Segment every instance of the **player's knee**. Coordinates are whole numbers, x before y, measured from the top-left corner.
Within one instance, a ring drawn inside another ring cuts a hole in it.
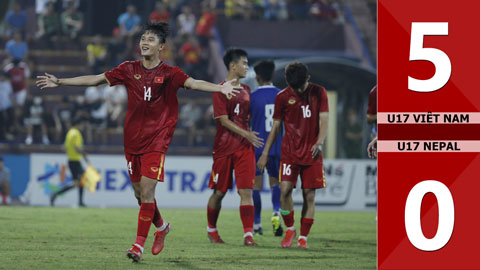
[[[287,197],[291,195],[293,189],[289,187],[281,187],[281,197]]]
[[[214,193],[215,196],[219,199],[223,199],[223,198],[226,194],[227,193],[219,190],[215,190]]]
[[[239,188],[238,193],[242,199],[245,199],[252,198],[252,190],[250,189],[240,189]]]
[[[304,200],[307,204],[312,205],[315,203],[315,190],[308,192],[304,195]]]
[[[144,202],[153,202],[155,191],[154,189],[150,189],[144,188],[141,192],[141,201]]]

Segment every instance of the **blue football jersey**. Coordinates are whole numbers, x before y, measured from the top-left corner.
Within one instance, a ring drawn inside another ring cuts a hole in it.
[[[280,91],[279,89],[273,86],[261,86],[255,91],[251,94],[250,107],[251,124],[252,130],[259,133],[259,137],[264,139],[264,143],[266,143],[269,134],[272,128],[273,124],[274,105],[276,96]],[[283,132],[283,127],[279,133],[271,148],[269,155],[273,155],[280,156],[281,152],[281,148]],[[263,147],[255,148],[256,156],[260,155],[263,151]]]

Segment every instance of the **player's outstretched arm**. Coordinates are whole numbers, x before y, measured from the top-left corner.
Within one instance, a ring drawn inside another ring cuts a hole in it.
[[[42,89],[47,88],[53,88],[57,87],[61,85],[72,86],[96,86],[102,84],[107,83],[107,81],[104,74],[82,76],[71,78],[60,79],[55,76],[51,74],[45,73],[45,75],[41,75],[37,77],[36,85]]]
[[[321,112],[319,115],[319,131],[318,138],[315,144],[314,144],[311,149],[313,159],[317,158],[322,151],[323,143],[324,143],[327,132],[328,126],[328,112]]]
[[[262,154],[257,163],[257,166],[262,173],[267,163],[268,155],[270,151],[271,147],[273,143],[277,137],[281,127],[281,120],[275,119],[274,119],[273,123],[272,128],[268,137],[263,151]]]
[[[230,95],[235,96],[235,94],[241,92],[239,91],[243,89],[241,85],[235,86],[231,84],[235,81],[233,80],[228,81],[223,84],[224,85],[219,85],[208,82],[201,80],[196,80],[190,77],[185,81],[184,85],[186,88],[198,90],[208,92],[220,92],[227,96]]]
[[[246,130],[241,128],[232,121],[230,119],[229,120],[227,115],[223,115],[216,118],[219,119],[219,120],[222,126],[223,126],[234,133],[239,135],[246,139],[251,143],[257,148],[263,146],[263,139],[258,137],[257,138],[258,132]]]

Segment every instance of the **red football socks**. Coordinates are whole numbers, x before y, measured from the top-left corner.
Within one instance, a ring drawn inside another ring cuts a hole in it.
[[[146,239],[148,235],[149,230],[151,226],[153,217],[155,212],[155,204],[153,203],[142,203],[140,207],[140,209],[138,219],[137,236],[136,240],[136,244],[137,244],[143,247]]]
[[[314,219],[306,218],[301,218],[301,225],[300,236],[302,236],[307,237],[310,231],[310,229],[313,223],[314,223]]]
[[[282,211],[282,216],[285,224],[285,226],[290,227],[294,226],[294,211],[292,210],[293,211],[289,211],[289,213],[285,215],[283,212],[285,212],[286,211]]]
[[[215,209],[209,208],[211,207],[207,205],[207,215],[208,227],[214,229],[212,228],[216,228],[217,224],[218,216],[219,216],[220,208],[219,209]]]
[[[156,200],[154,198],[155,211],[154,209],[153,224],[154,224],[156,228],[160,228],[163,224],[164,223],[159,211],[158,207],[157,206]]]
[[[254,218],[254,206],[252,205],[241,205],[240,208],[240,215],[244,229],[244,233],[251,232],[253,232]]]
[[[153,223],[157,229],[163,225],[163,220],[161,216],[157,206],[156,199],[154,199],[155,209],[154,215],[153,218]],[[141,206],[141,200],[137,198],[138,205]]]

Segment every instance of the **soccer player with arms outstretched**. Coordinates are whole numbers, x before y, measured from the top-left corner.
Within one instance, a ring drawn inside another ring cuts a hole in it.
[[[302,184],[303,198],[303,203],[300,234],[297,244],[298,248],[308,248],[307,237],[314,220],[315,206],[315,189],[325,188],[325,181],[322,156],[322,147],[327,133],[328,119],[328,107],[327,92],[324,87],[309,82],[308,68],[302,63],[294,62],[285,67],[285,76],[288,86],[278,94],[275,101],[274,118],[273,125],[262,154],[257,163],[258,168],[263,171],[267,163],[269,151],[281,128],[282,120],[285,126],[285,133],[282,143],[281,163],[280,164],[281,212],[287,230],[281,246],[286,248],[291,246],[296,235],[296,231],[294,227],[294,214],[292,192],[300,175]]]
[[[251,124],[252,130],[258,132],[261,138],[266,141],[273,124],[273,116],[275,99],[280,90],[273,85],[272,81],[275,65],[272,60],[264,60],[257,62],[254,66],[254,70],[256,74],[256,79],[259,85],[258,89],[252,93],[250,105]],[[274,233],[275,236],[282,236],[283,232],[280,217],[280,188],[278,180],[280,159],[282,139],[282,136],[278,136],[274,142],[269,153],[267,168],[272,196],[273,214],[271,219]],[[262,235],[263,231],[261,224],[261,212],[262,206],[260,192],[263,187],[263,173],[256,167],[256,172],[254,188],[252,194],[255,208],[254,225],[254,233]],[[263,151],[263,147],[255,148],[255,157],[257,162]]]
[[[168,33],[168,23],[147,23],[140,41],[141,54],[143,59],[138,61],[126,61],[114,69],[98,75],[93,75],[64,79],[59,79],[52,75],[38,76],[37,85],[41,88],[57,87],[61,85],[80,86],[93,86],[107,83],[111,85],[125,85],[128,93],[128,104],[124,128],[124,145],[127,167],[134,191],[135,196],[140,204],[136,241],[132,248],[127,251],[127,256],[138,263],[141,259],[145,243],[152,221],[156,228],[155,237],[151,252],[155,255],[163,251],[165,235],[170,231],[170,224],[163,221],[155,200],[155,188],[158,181],[164,182],[164,168],[165,154],[171,141],[178,118],[178,102],[176,94],[179,88],[194,89],[210,92],[218,92],[225,95],[232,96],[239,92],[230,82],[220,85],[194,79],[185,74],[180,68],[168,65],[159,59],[160,53],[164,46]]]
[[[248,117],[250,101],[250,88],[246,85],[240,84],[239,79],[245,78],[248,68],[247,54],[244,50],[232,48],[226,51],[223,59],[228,71],[227,80],[234,80],[233,85],[239,85],[243,89],[235,96],[226,96],[215,93],[212,94],[214,113],[217,130],[214,142],[213,157],[214,161],[209,184],[210,188],[214,190],[208,201],[207,210],[207,235],[212,243],[224,243],[218,233],[217,222],[221,207],[221,203],[228,189],[233,187],[233,171],[235,171],[235,179],[240,199],[240,215],[244,230],[244,245],[251,246],[257,245],[253,238],[254,209],[252,195],[252,191],[255,175],[255,154],[253,148],[263,146],[263,140],[257,137],[257,132],[248,130]]]

